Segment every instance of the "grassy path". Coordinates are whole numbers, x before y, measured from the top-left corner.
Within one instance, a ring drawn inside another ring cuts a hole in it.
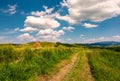
[[[88,50],[85,50],[81,52],[80,53],[78,56],[78,58],[75,64],[73,69],[66,75],[62,81],[94,81],[94,78],[93,78],[91,73],[89,64],[88,63],[88,59],[86,55],[87,51]]]
[[[61,81],[67,73],[71,72],[70,71],[73,67],[77,59],[78,53],[77,53],[71,58],[70,62],[61,68],[59,70],[57,73],[51,76],[46,76],[39,78],[39,80],[37,81]]]

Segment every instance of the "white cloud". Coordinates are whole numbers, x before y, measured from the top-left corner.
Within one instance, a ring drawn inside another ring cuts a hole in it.
[[[36,16],[40,16],[38,17],[45,16],[51,16],[52,14],[51,13],[53,12],[54,8],[48,8],[47,6],[43,6],[43,7],[45,11],[35,11],[37,12],[32,11],[31,14],[31,15]]]
[[[38,31],[38,29],[37,28],[27,27],[23,28],[25,29],[21,29],[18,31],[27,32],[31,32]]]
[[[52,29],[56,28],[60,26],[60,23],[53,18],[48,17],[44,16],[38,17],[32,16],[28,16],[25,21],[25,22],[24,26],[27,27],[31,27],[41,29],[53,28]]]
[[[45,10],[46,11],[35,11],[37,12],[33,11],[31,13],[32,16],[27,16],[26,20],[24,22],[24,26],[27,27],[31,27],[41,29],[47,29],[51,28],[54,29],[60,26],[60,23],[55,19],[56,13],[52,13],[52,10],[53,12],[54,8],[48,8],[47,6],[43,6]]]
[[[12,15],[16,13],[16,9],[17,5],[15,4],[13,5],[8,5],[8,9],[0,9],[0,11],[4,13],[8,13]]]
[[[20,35],[16,38],[22,41],[31,40],[33,40],[35,38],[28,33],[25,33]]]
[[[46,29],[44,30],[40,30],[38,33],[38,35],[47,35],[55,33],[54,32],[54,30],[52,29]]]
[[[115,17],[119,15],[120,15],[120,0],[83,0],[85,1],[81,0],[63,0],[63,3],[60,4],[64,7],[65,6],[67,6],[68,10],[68,17],[71,17],[68,19],[72,18],[70,19],[75,20],[79,22],[79,21],[83,21],[88,20],[95,22],[100,22],[110,18]],[[68,21],[69,23],[69,20]]]
[[[82,34],[81,33],[80,37],[84,37],[86,35]]]
[[[45,35],[49,35],[53,36],[58,37],[62,35],[64,35],[64,31],[62,30],[58,30],[58,31],[51,29],[46,29],[44,30],[40,30],[38,33],[38,35],[42,35],[40,36]]]
[[[62,30],[58,30],[58,31],[51,29],[43,29],[45,30],[41,30],[38,32],[38,36],[41,40],[48,41],[58,41],[59,38],[62,34],[63,36],[65,32]]]
[[[41,11],[40,13],[40,11],[36,11],[36,12],[32,11],[31,14],[31,15],[36,16],[42,16],[46,14],[46,12],[45,11]]]
[[[43,8],[44,8],[46,13],[49,14],[51,14],[54,9],[55,8],[48,8],[47,6],[43,6]]]
[[[69,38],[65,40],[70,41],[73,39]]]
[[[115,35],[117,36],[111,36],[114,38],[120,40],[120,35]]]
[[[62,16],[59,14],[57,14],[56,17],[57,19],[66,21],[67,22],[70,24],[77,24],[79,22],[75,19],[74,19],[68,15]]]
[[[96,25],[88,23],[84,23],[83,26],[86,28],[94,28],[99,26],[97,25]]]
[[[65,32],[62,30],[55,30],[56,27],[57,29],[60,25],[60,24],[56,19],[56,15],[58,14],[57,12],[53,13],[54,8],[48,8],[47,6],[43,6],[43,8],[46,10],[42,11],[33,11],[31,12],[31,16],[27,16],[25,21],[24,22],[24,28],[19,30],[19,31],[26,32],[32,32],[39,31],[36,36],[37,37],[31,37],[31,36],[27,34],[27,36],[23,34],[24,35],[17,37],[20,38],[36,38],[41,41],[56,41],[60,40],[59,37],[63,35],[64,35]]]
[[[97,42],[106,41],[110,39],[106,37],[107,38],[103,37],[98,37],[100,38],[93,38],[85,40],[83,41],[86,43],[92,43]]]
[[[18,26],[17,28],[14,29],[14,31],[19,31],[20,30]]]
[[[8,5],[9,10],[8,8],[8,10],[11,15],[16,13],[16,9],[17,5],[16,4],[14,5]]]
[[[72,32],[75,28],[71,26],[67,26],[69,27],[63,27],[63,30],[67,30]]]
[[[45,36],[40,36],[37,38],[41,41],[52,42],[56,42],[61,41],[61,39],[54,37],[56,36],[47,35]]]
[[[91,43],[104,41],[116,41],[120,42],[120,36],[118,35],[114,35],[116,36],[109,37],[105,37],[93,38],[85,40],[84,39],[84,43]]]
[[[61,6],[64,7],[69,7],[69,6],[66,0],[63,0],[63,2],[60,2]]]

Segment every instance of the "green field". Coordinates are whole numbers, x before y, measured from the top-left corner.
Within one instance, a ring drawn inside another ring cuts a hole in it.
[[[92,48],[84,46],[64,44],[46,43],[41,43],[41,45],[35,46],[34,43],[31,43],[27,44],[19,45],[5,44],[1,44],[0,47],[0,81],[37,81],[37,79],[40,75],[41,76],[47,75],[48,76],[52,75],[57,72],[59,68],[56,66],[62,62],[62,61],[71,59],[71,58],[74,54],[78,53],[78,56],[76,61],[71,71],[67,74],[65,76],[61,81],[95,81],[120,81],[120,54],[119,47],[110,47],[102,48],[96,47]]]
[[[89,63],[91,67],[91,69],[93,76],[94,77],[96,81],[120,81],[120,52],[118,52],[111,50],[101,49],[103,50],[99,49],[93,49],[90,53],[86,54],[88,55]]]

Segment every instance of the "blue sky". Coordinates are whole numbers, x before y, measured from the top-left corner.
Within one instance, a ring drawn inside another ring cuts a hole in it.
[[[74,43],[87,43],[105,41],[120,41],[120,0],[105,0],[107,1],[101,0],[93,0],[95,1],[87,0],[37,0],[0,0],[0,43],[24,43],[34,41],[46,41],[55,42]]]

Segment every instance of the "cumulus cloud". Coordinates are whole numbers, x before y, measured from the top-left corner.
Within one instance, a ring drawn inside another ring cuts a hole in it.
[[[59,37],[60,35],[64,35],[64,31],[62,30],[55,31],[57,30],[45,29],[51,31],[47,34],[50,34],[54,36]],[[48,32],[48,31],[47,30],[47,32]]]
[[[60,36],[63,35],[64,35],[65,32],[62,30],[58,30],[58,31],[51,29],[43,29],[45,30],[40,30],[37,35],[38,35],[41,40],[48,41],[57,41]]]
[[[97,25],[96,25],[88,23],[84,23],[83,26],[86,28],[94,28],[99,26]]]
[[[38,29],[37,28],[27,27],[23,28],[25,29],[21,29],[18,31],[27,32],[31,32],[38,31]]]
[[[47,6],[43,6],[45,10],[46,11],[35,11],[37,12],[33,11],[31,13],[32,16],[27,16],[27,18],[26,18],[24,26],[27,27],[31,27],[41,29],[46,29],[50,28],[54,29],[60,26],[60,23],[55,19],[55,15],[57,15],[53,13],[52,15],[52,10],[53,12],[54,8],[48,8]]]
[[[31,40],[33,40],[35,38],[28,33],[25,33],[20,35],[16,38],[22,41]]]
[[[65,32],[62,30],[54,30],[60,26],[60,24],[56,19],[56,15],[58,14],[57,12],[53,13],[54,8],[48,8],[47,6],[43,6],[44,10],[45,11],[33,11],[31,12],[31,16],[27,16],[24,22],[24,28],[22,29],[20,29],[20,31],[25,32],[32,32],[39,31],[36,36],[36,38],[37,38],[41,41],[56,41],[60,40],[59,37],[63,35],[64,35]],[[23,33],[22,37],[21,36],[18,38],[22,38],[23,36],[25,39],[26,35],[25,33],[25,38],[24,35]],[[33,37],[29,37],[28,33],[27,36],[28,34],[28,38],[32,38]]]
[[[67,21],[65,22],[69,22],[67,23],[74,25],[72,24],[77,24],[79,22],[75,19],[74,19],[68,15],[62,16],[59,14],[57,14],[56,17],[57,19]]]
[[[75,28],[71,26],[67,26],[69,27],[63,27],[63,30],[67,30],[72,32]]]
[[[37,35],[42,39],[46,39],[46,40],[50,38],[52,39],[56,39],[58,38],[65,33],[63,30],[73,31],[74,29],[75,28],[68,26],[70,27],[63,27],[63,29],[61,30],[56,30],[56,28],[57,28],[61,25],[59,21],[57,20],[62,20],[67,22],[71,25],[79,24],[87,28],[94,28],[99,26],[94,24],[88,23],[83,23],[83,24],[81,23],[87,21],[94,22],[101,22],[107,19],[120,15],[120,0],[99,0],[101,1],[95,0],[63,0],[64,1],[60,3],[62,7],[67,7],[68,13],[64,15],[62,15],[58,12],[53,12],[54,10],[54,8],[48,8],[47,6],[43,6],[44,10],[45,11],[33,11],[31,12],[31,16],[27,16],[24,22],[24,27],[26,28],[19,30],[25,32],[30,32],[39,31]],[[82,35],[81,37],[83,37]]]
[[[49,28],[54,29],[60,26],[60,24],[55,18],[56,13],[52,13],[52,10],[53,12],[54,8],[48,8],[47,6],[43,6],[43,8],[46,10],[42,11],[33,11],[31,12],[31,16],[27,16],[26,20],[24,22],[24,26],[27,27],[31,27],[41,29],[48,29]]]
[[[24,26],[27,27],[31,27],[41,29],[53,28],[52,29],[56,28],[60,26],[60,23],[53,18],[48,17],[44,16],[40,17],[28,16],[25,21],[25,22]]]
[[[68,12],[69,14],[65,16],[70,17],[69,19],[76,20],[76,22],[89,20],[95,22],[100,22],[110,18],[115,17],[119,15],[120,15],[120,0],[83,0],[85,1],[81,0],[63,0],[63,3],[60,4],[64,7],[66,6],[68,8]],[[69,23],[69,20],[68,21]]]

